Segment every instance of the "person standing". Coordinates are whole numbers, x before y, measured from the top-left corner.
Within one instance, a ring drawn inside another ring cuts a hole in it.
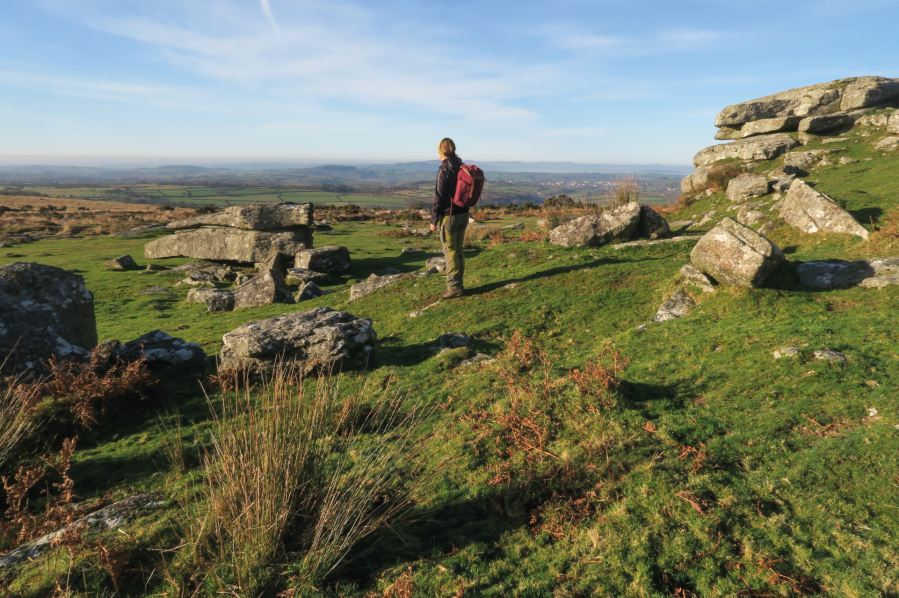
[[[447,291],[441,296],[445,299],[449,299],[462,296],[464,292],[463,280],[465,265],[463,250],[466,229],[469,221],[469,209],[452,204],[456,192],[457,178],[462,162],[456,153],[456,146],[450,138],[444,138],[438,145],[438,153],[442,162],[437,174],[434,200],[430,220],[430,230],[439,232],[445,259]]]

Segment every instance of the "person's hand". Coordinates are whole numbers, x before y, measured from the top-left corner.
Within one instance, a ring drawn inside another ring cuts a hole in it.
[[[430,224],[429,227],[430,231],[435,232],[436,230],[436,226],[434,224]]]

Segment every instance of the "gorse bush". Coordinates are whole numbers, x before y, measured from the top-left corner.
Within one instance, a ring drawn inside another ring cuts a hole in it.
[[[275,567],[289,567],[294,588],[301,590],[325,578],[365,539],[405,513],[426,493],[440,466],[424,467],[430,458],[431,440],[420,440],[419,424],[426,413],[418,408],[402,412],[402,397],[379,400],[371,408],[361,409],[358,404],[363,394],[343,400],[335,380],[327,376],[302,383],[294,366],[281,364],[266,382],[253,387],[246,376],[239,376],[235,389],[223,392],[220,407],[213,407],[212,441],[205,459],[205,482],[198,502],[186,499],[188,541],[171,569],[169,579],[179,595],[212,592],[254,597],[270,586]]]

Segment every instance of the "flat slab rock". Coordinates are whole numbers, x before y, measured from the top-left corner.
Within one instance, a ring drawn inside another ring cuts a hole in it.
[[[719,283],[738,286],[757,287],[784,261],[784,255],[780,248],[758,233],[730,218],[724,218],[698,242],[691,252],[691,263]]]
[[[342,272],[351,269],[351,263],[349,250],[345,247],[341,246],[324,246],[313,249],[301,249],[296,252],[294,264],[296,268],[304,269],[327,273]]]
[[[637,230],[641,214],[641,205],[635,201],[623,206],[612,210],[608,210],[596,216],[584,216],[562,225],[549,232],[549,243],[566,247],[583,246],[599,246],[609,243],[614,240],[628,240],[632,238]]]
[[[379,276],[372,274],[368,279],[362,282],[352,285],[350,289],[350,301],[354,301],[378,290],[394,284],[406,276],[405,274],[400,274],[384,276]]]
[[[324,278],[328,276],[328,273],[318,272],[303,268],[289,268],[286,272],[285,281],[290,285],[301,285],[314,280]]]
[[[206,354],[200,345],[178,338],[160,330],[154,330],[122,345],[112,353],[112,359],[116,359],[126,362],[133,362],[142,358],[146,360],[147,365],[152,368],[173,368],[186,369],[193,372],[199,372],[204,370],[206,365]]]
[[[75,526],[85,526],[92,532],[115,529],[120,527],[143,511],[165,505],[162,493],[158,492],[152,492],[126,498],[78,519],[71,524]],[[0,557],[0,569],[28,560],[33,560],[50,547],[53,541],[64,533],[69,526],[63,526],[58,530],[34,540]]]
[[[798,146],[799,142],[786,134],[778,133],[769,135],[761,135],[738,140],[728,143],[711,146],[700,151],[694,156],[693,163],[696,168],[712,165],[714,162],[725,159],[740,159],[746,161],[761,161],[773,159]]]
[[[319,369],[325,370],[365,366],[377,337],[370,319],[358,318],[348,313],[325,307],[318,307],[310,311],[296,312],[243,325],[223,336],[223,348],[220,356],[222,368],[246,369],[255,373],[269,373],[278,360],[295,363],[304,375]]]
[[[198,228],[205,226],[218,226],[250,230],[265,231],[282,230],[297,227],[307,227],[313,225],[313,204],[309,203],[296,204],[290,203],[279,203],[257,202],[241,206],[231,207],[216,213],[203,215],[169,223],[166,228],[176,230]]]
[[[146,243],[144,250],[147,259],[157,259],[173,257],[189,257],[205,260],[234,261],[244,263],[258,263],[264,261],[274,250],[286,256],[293,256],[299,251],[313,246],[312,231],[304,230],[263,232],[221,227],[210,227],[193,230],[187,230]]]
[[[899,257],[886,257],[850,262],[809,262],[799,265],[797,269],[801,283],[807,286],[824,289],[857,287],[868,288],[879,288],[899,283]]]
[[[63,359],[86,359],[98,342],[93,295],[85,286],[83,277],[56,267],[30,262],[14,262],[0,267],[0,364],[5,363],[4,371],[17,372],[34,368],[42,368],[41,363],[53,356]]]
[[[780,215],[788,224],[810,234],[821,232],[838,233],[855,235],[867,240],[869,232],[855,220],[847,211],[842,208],[830,197],[810,187],[798,178],[792,183],[780,209]]]

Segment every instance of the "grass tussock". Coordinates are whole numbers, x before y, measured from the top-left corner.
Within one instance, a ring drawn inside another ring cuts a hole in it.
[[[366,408],[362,404],[365,391],[344,401],[335,380],[327,376],[302,383],[295,368],[282,364],[265,383],[253,387],[244,376],[235,389],[224,393],[219,407],[210,404],[214,417],[211,443],[205,461],[205,479],[199,502],[189,505],[188,538],[169,579],[181,595],[207,592],[250,596],[271,588],[276,568],[289,567],[292,589],[299,591],[321,582],[353,552],[358,556],[360,542],[400,519],[425,496],[440,465],[426,467],[433,450],[431,436],[422,439],[420,425],[427,412],[418,407],[403,411],[403,397],[381,399]]]
[[[632,202],[639,202],[641,197],[642,187],[639,179],[631,175],[617,178],[606,197],[605,206],[608,209],[613,209],[624,206]]]

